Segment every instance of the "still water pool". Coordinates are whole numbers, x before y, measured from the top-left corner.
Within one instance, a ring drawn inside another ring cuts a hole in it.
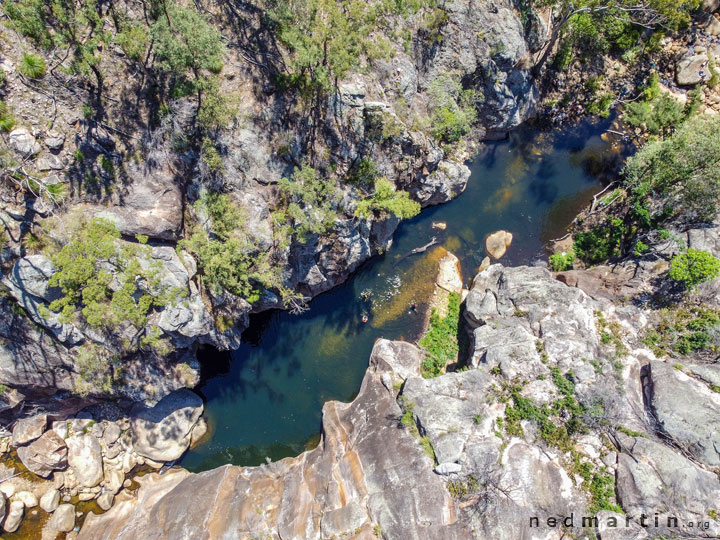
[[[528,126],[512,133],[508,140],[483,144],[470,166],[472,173],[466,191],[452,202],[425,210],[420,216],[401,224],[395,234],[392,249],[364,264],[347,282],[313,300],[308,311],[298,317],[277,310],[255,316],[243,337],[245,344],[229,355],[205,351],[203,361],[210,367],[197,391],[205,398],[210,435],[205,442],[182,457],[181,465],[192,471],[202,471],[225,464],[253,465],[298,454],[318,441],[322,406],[327,400],[351,400],[359,388],[373,344],[377,338],[416,340],[422,324],[423,301],[431,294],[437,261],[443,251],[433,247],[426,252],[398,260],[412,249],[426,244],[436,235],[440,245],[460,257],[466,283],[472,277],[485,255],[485,236],[500,229],[511,231],[515,238],[502,262],[509,265],[525,264],[537,257],[545,257],[544,248],[547,242],[562,235],[576,214],[601,188],[602,182],[616,173],[623,156],[601,135],[609,128],[610,120],[598,122],[586,121],[554,131],[541,131]],[[444,222],[448,226],[444,232],[433,227],[433,222]],[[418,302],[418,311],[408,309],[413,302]],[[370,291],[369,300],[363,300],[363,291]],[[369,316],[368,323],[362,323],[363,313]]]

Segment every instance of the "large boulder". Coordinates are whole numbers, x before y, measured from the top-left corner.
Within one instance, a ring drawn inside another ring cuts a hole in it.
[[[506,252],[507,248],[511,245],[513,238],[512,233],[503,230],[490,234],[486,239],[486,250],[489,254],[489,255],[495,259],[501,258]]]
[[[46,432],[36,440],[29,445],[18,448],[17,452],[20,459],[25,466],[31,471],[39,476],[46,477],[50,476],[53,470],[61,470],[66,468],[68,464],[68,449],[64,440],[54,431],[51,430]]]
[[[662,512],[663,518],[659,521],[661,526],[668,524],[664,514],[677,517],[682,530],[652,530],[654,537],[670,533],[674,536],[679,533],[689,534],[697,531],[686,530],[687,523],[706,521],[710,524],[710,529],[704,532],[709,537],[717,537],[720,532],[720,522],[707,519],[707,511],[716,507],[720,497],[720,480],[716,474],[703,469],[669,447],[646,438],[628,437],[620,434],[621,452],[618,457],[617,476],[617,488],[618,498],[628,515],[652,515],[656,512]]]
[[[36,439],[41,436],[45,429],[47,424],[47,416],[44,414],[39,414],[26,418],[22,418],[15,423],[12,434],[12,442],[14,446],[20,446]]]
[[[71,437],[66,440],[68,448],[68,461],[80,485],[84,487],[93,487],[99,484],[103,479],[103,464],[101,447],[97,439],[90,434],[84,434]]]
[[[61,504],[54,512],[48,522],[48,528],[54,531],[64,532],[68,532],[72,531],[75,525],[75,507],[71,504]]]
[[[691,86],[702,82],[710,78],[710,69],[708,65],[708,56],[703,54],[685,56],[678,61],[676,65],[676,79],[678,84],[682,86]]]
[[[652,392],[651,403],[658,422],[662,430],[691,455],[706,465],[713,467],[720,467],[720,394],[712,390],[710,385],[687,375],[680,368],[661,361],[656,361],[651,363],[649,372]],[[716,366],[709,366],[697,370],[699,374],[711,370]],[[692,370],[694,366],[689,366],[688,371]]]
[[[182,224],[182,210],[183,206],[182,195],[179,184],[175,179],[171,168],[165,157],[151,153],[143,163],[130,164],[126,172],[132,180],[122,198],[122,203],[108,208],[98,206],[87,209],[93,214],[112,220],[123,233],[130,236],[141,234],[154,238],[169,240],[177,240]]]
[[[40,506],[45,512],[52,513],[58,508],[60,500],[60,492],[56,489],[51,489],[42,495],[39,502]]]
[[[173,392],[162,399],[152,408],[143,407],[135,412],[131,421],[132,440],[134,449],[137,453],[154,461],[165,462],[176,460],[186,451],[190,444],[192,430],[202,414],[203,410],[203,401],[198,395],[187,389],[181,389]]]
[[[24,513],[24,505],[22,501],[16,500],[10,503],[9,510],[3,524],[3,530],[10,533],[15,532],[18,528],[22,520]]]

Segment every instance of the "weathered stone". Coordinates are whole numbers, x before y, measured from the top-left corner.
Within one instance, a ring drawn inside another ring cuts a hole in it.
[[[122,487],[125,479],[124,474],[121,470],[105,468],[105,473],[104,484],[106,491],[114,494],[118,492]]]
[[[445,462],[438,465],[434,469],[437,474],[444,475],[454,474],[459,473],[463,470],[461,464],[449,462]]]
[[[24,504],[20,501],[12,501],[10,504],[8,513],[3,524],[3,530],[10,533],[15,532],[19,527],[24,514]]]
[[[486,238],[486,250],[489,254],[489,255],[495,259],[501,258],[506,252],[507,248],[512,244],[513,234],[506,231],[498,231],[491,234]]]
[[[698,54],[684,57],[677,62],[676,67],[676,79],[678,84],[682,86],[688,86],[697,84],[710,78],[710,71],[708,65],[708,57],[704,54]]]
[[[687,529],[687,523],[700,520],[709,521],[710,529],[703,532],[710,537],[716,537],[720,532],[720,523],[714,520],[705,520],[707,509],[713,507],[720,498],[720,479],[714,474],[699,467],[678,453],[663,445],[645,438],[633,438],[620,435],[620,439],[623,452],[619,455],[617,473],[617,490],[624,509],[629,515],[650,514],[662,510],[663,516],[659,530],[653,526],[651,530],[655,536],[696,532]],[[680,529],[668,529],[664,514],[676,516],[680,524]]]
[[[0,523],[2,523],[5,518],[8,511],[7,502],[5,497],[1,492],[0,494]]]
[[[13,446],[20,446],[36,439],[42,435],[47,425],[47,416],[43,414],[39,414],[31,417],[21,419],[16,422],[13,428],[12,437]]]
[[[14,499],[21,501],[26,508],[32,508],[38,505],[38,500],[36,496],[32,492],[28,491],[20,491],[15,494]]]
[[[107,511],[112,507],[114,500],[114,494],[110,492],[106,492],[98,497],[97,502],[99,507],[103,510]]]
[[[172,461],[179,458],[189,446],[191,438],[191,432],[203,411],[203,403],[199,396],[188,390],[182,389],[174,392],[165,397],[152,408],[144,408],[136,411],[132,419],[131,424],[133,447],[138,454],[156,461],[163,462]]]
[[[449,292],[459,294],[462,290],[462,280],[460,268],[460,263],[457,257],[451,253],[447,253],[439,262],[439,269],[435,284]]]
[[[113,423],[109,423],[105,429],[103,435],[103,439],[106,445],[111,445],[117,441],[121,434],[121,429],[117,424]]]
[[[46,134],[44,141],[47,147],[52,151],[57,151],[61,150],[64,144],[65,140],[65,135],[60,132],[52,130],[49,130]]]
[[[41,496],[39,504],[42,509],[46,512],[51,513],[55,511],[59,505],[60,501],[60,492],[56,489],[51,489]]]
[[[651,380],[652,396],[651,401],[654,412],[662,430],[680,446],[697,459],[711,467],[720,467],[720,395],[712,390],[708,385],[693,379],[669,363],[659,361],[651,363],[649,375]]]
[[[101,482],[103,478],[103,465],[101,449],[100,445],[96,438],[89,434],[69,437],[66,441],[68,448],[68,461],[70,466],[80,485],[86,487],[91,487],[95,486]]]
[[[50,155],[38,159],[36,165],[36,166],[39,171],[62,170],[65,166],[62,160],[57,157],[58,156]]]
[[[8,499],[12,498],[16,491],[16,487],[14,483],[8,481],[0,483],[0,492]]]
[[[48,526],[50,529],[62,532],[67,532],[72,531],[75,525],[75,507],[71,504],[61,504],[55,511],[48,522]]]
[[[67,460],[68,452],[67,447],[64,440],[58,436],[56,432],[51,430],[46,432],[40,437],[28,446],[17,448],[18,456],[23,463],[29,470],[42,477],[48,477],[55,470],[61,470],[66,468],[68,464]]]
[[[38,153],[41,148],[32,134],[25,128],[20,128],[13,130],[9,135],[9,144],[15,151],[24,156],[31,156]]]

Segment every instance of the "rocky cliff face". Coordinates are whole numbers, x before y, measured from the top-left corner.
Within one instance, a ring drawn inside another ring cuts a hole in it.
[[[369,65],[365,73],[350,76],[310,115],[298,92],[273,89],[270,47],[276,46],[261,12],[249,5],[237,9],[230,18],[218,12],[213,21],[230,36],[221,92],[240,95],[238,114],[232,126],[217,136],[223,172],[210,179],[193,151],[181,151],[178,142],[190,125],[195,106],[183,97],[173,103],[163,123],[152,126],[142,105],[131,114],[126,109],[128,95],[144,96],[142,82],[126,75],[126,57],[119,48],[102,57],[105,107],[100,121],[80,115],[82,96],[68,90],[68,83],[59,72],[28,86],[18,72],[18,62],[25,45],[17,34],[4,30],[9,46],[0,63],[6,75],[5,101],[17,119],[16,129],[7,136],[7,152],[47,186],[61,186],[68,196],[61,206],[31,191],[3,188],[0,215],[8,242],[2,249],[2,283],[10,298],[1,300],[3,320],[15,320],[11,305],[21,306],[36,327],[23,333],[24,350],[14,346],[12,336],[1,348],[3,383],[25,391],[74,387],[79,371],[77,346],[92,342],[114,353],[130,336],[121,329],[114,335],[99,335],[86,325],[66,323],[39,308],[58,295],[46,286],[54,270],[47,257],[32,253],[27,235],[40,236],[40,225],[53,214],[61,222],[74,212],[109,219],[117,225],[125,242],[133,243],[136,235],[147,235],[153,248],[149,262],[161,264],[163,277],[188,296],[185,302],[155,309],[147,324],[157,327],[180,353],[155,361],[152,369],[142,369],[144,355],[124,359],[139,366],[128,370],[128,385],[119,395],[152,402],[186,383],[176,372],[197,370],[190,353],[199,342],[223,348],[236,347],[249,313],[282,306],[276,290],[267,290],[253,304],[230,294],[211,294],[201,286],[194,259],[186,253],[180,260],[173,247],[186,234],[189,206],[204,189],[220,190],[247,213],[247,228],[259,250],[272,252],[281,271],[283,285],[309,298],[343,281],[363,261],[389,244],[398,219],[364,220],[353,217],[354,203],[361,194],[351,185],[343,185],[343,209],[330,232],[280,249],[275,246],[271,213],[277,194],[277,181],[313,155],[321,172],[346,177],[362,159],[372,160],[383,174],[424,206],[447,201],[464,190],[470,172],[463,163],[468,154],[464,143],[451,150],[430,137],[426,119],[435,98],[430,86],[441,77],[453,77],[476,91],[479,115],[473,136],[493,135],[518,125],[533,113],[538,93],[529,72],[530,56],[544,44],[547,32],[541,16],[535,15],[524,25],[512,1],[491,2],[445,2],[445,17],[433,40],[424,40],[421,14],[401,23],[418,36],[408,47],[396,42],[390,55]],[[40,118],[52,118],[53,129],[43,129]],[[28,374],[28,350],[32,350],[33,373]],[[250,32],[237,33],[237,20]]]
[[[678,363],[671,358],[658,357],[638,340],[653,314],[631,303],[624,303],[591,278],[576,274],[577,287],[567,285],[541,267],[506,268],[496,263],[477,275],[464,303],[464,316],[472,339],[467,368],[427,380],[419,376],[423,353],[410,343],[377,341],[358,397],[350,404],[328,402],[323,409],[323,437],[318,447],[297,457],[253,468],[228,466],[196,475],[180,470],[144,476],[137,495],[120,494],[116,506],[102,516],[88,516],[79,539],[148,539],[251,538],[296,539],[332,538],[443,539],[458,538],[513,539],[581,537],[624,539],[679,535],[698,539],[720,535],[717,507],[720,497],[717,381],[720,374],[716,364]]]

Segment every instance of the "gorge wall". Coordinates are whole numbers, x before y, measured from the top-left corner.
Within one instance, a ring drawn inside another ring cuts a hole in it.
[[[87,518],[79,539],[218,539],[257,538],[288,539],[339,538],[445,539],[456,538],[518,539],[567,537],[613,539],[650,538],[666,534],[708,539],[720,533],[716,507],[720,496],[718,427],[720,400],[716,391],[719,373],[714,364],[686,363],[658,357],[638,340],[654,315],[630,300],[652,291],[658,264],[629,264],[552,275],[546,268],[490,266],[475,277],[462,309],[472,341],[467,368],[427,380],[419,375],[424,353],[409,342],[376,341],[360,391],[352,403],[327,402],[323,410],[323,431],[320,446],[301,455],[258,467],[226,466],[196,475],[177,469],[140,478],[141,487],[136,496],[121,495],[109,513]],[[718,301],[718,281],[705,287],[704,294],[714,306]],[[703,238],[718,239],[718,226],[702,232]],[[583,426],[574,425],[578,406],[582,407]],[[698,245],[698,231],[691,231],[685,236]],[[582,528],[582,516],[599,518]],[[558,518],[559,526],[549,528],[547,518]],[[531,527],[531,517],[539,517],[539,526]],[[575,522],[559,522],[572,514]]]

